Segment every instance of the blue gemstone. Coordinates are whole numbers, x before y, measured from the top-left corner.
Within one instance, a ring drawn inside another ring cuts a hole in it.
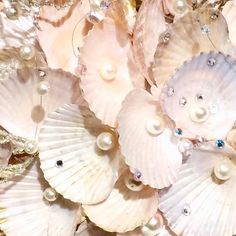
[[[179,128],[178,127],[175,131],[176,135],[180,136],[181,134],[182,136],[183,131]]]
[[[219,139],[220,140],[216,140],[215,144],[217,148],[219,148],[221,149],[225,146],[225,142],[224,141]]]

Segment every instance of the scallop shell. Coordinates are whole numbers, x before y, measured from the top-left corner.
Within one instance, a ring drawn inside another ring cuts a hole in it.
[[[121,146],[121,151],[125,158],[126,163],[130,166],[132,172],[138,171],[142,173],[140,179],[143,183],[155,188],[163,188],[168,186],[175,181],[182,163],[182,156],[178,149],[176,139],[175,141],[172,133],[170,121],[162,115],[159,103],[154,98],[154,97],[144,90],[136,89],[129,93],[124,101],[122,109],[119,115],[118,121],[119,125],[118,129],[119,135],[119,142]],[[157,117],[163,118],[163,131],[158,135],[154,135],[148,132],[147,125],[148,121],[156,118]]]
[[[182,129],[184,137],[185,136],[193,138],[197,135],[202,136],[208,139],[224,138],[232,127],[236,118],[236,112],[235,108],[236,94],[235,95],[236,82],[235,78],[236,74],[236,64],[234,59],[221,53],[212,52],[210,53],[203,53],[199,56],[194,58],[190,61],[185,63],[169,81],[162,94],[162,101],[164,109],[167,115],[174,120],[178,128]],[[200,108],[203,112],[202,115],[198,112]]]
[[[45,177],[53,188],[66,198],[76,202],[91,204],[97,203],[104,200],[110,193],[118,177],[118,173],[121,156],[116,146],[108,152],[102,151],[96,145],[98,135],[103,132],[108,132],[113,133],[109,128],[101,124],[99,120],[95,118],[94,114],[85,107],[79,107],[75,105],[65,105],[49,115],[45,121],[40,131],[39,140],[39,155],[43,172]],[[60,168],[56,164],[58,160],[62,161],[64,165]],[[113,136],[115,140],[115,134]]]
[[[40,9],[39,18],[38,23],[41,29],[37,31],[38,40],[46,56],[49,67],[54,68],[60,68],[71,73],[75,73],[75,69],[78,63],[78,49],[82,46],[84,37],[88,32],[91,28],[91,24],[86,21],[86,15],[89,11],[89,6],[88,1],[75,1],[73,5],[68,8],[62,9],[59,11],[53,6],[45,6]]]
[[[232,43],[236,46],[236,30],[235,26],[236,20],[236,6],[234,1],[228,1],[224,6],[222,12],[222,14],[225,18],[227,22],[229,31],[229,37]]]
[[[154,56],[156,49],[158,40],[161,34],[166,28],[164,15],[161,9],[161,0],[144,0],[139,10],[135,26],[133,38],[133,45],[134,55],[137,62],[141,71],[146,78],[150,78],[149,72],[151,66],[154,60]]]
[[[139,74],[130,54],[131,50],[131,43],[127,33],[124,29],[115,24],[113,20],[109,19],[95,25],[86,38],[85,43],[81,50],[81,58],[87,70],[81,80],[81,86],[83,90],[85,99],[88,103],[90,108],[95,114],[97,118],[101,119],[104,124],[114,127],[117,125],[117,116],[121,106],[121,104],[127,93],[133,89],[136,84],[144,86],[144,80],[139,80]],[[114,78],[109,79],[105,79],[100,75],[102,70],[106,70],[106,65],[112,68]]]
[[[182,65],[184,61],[188,60],[202,52],[208,52],[213,50],[227,52],[232,48],[231,44],[228,39],[227,23],[221,13],[213,9],[199,9],[201,10],[191,11],[174,23],[169,26],[157,47],[157,50],[155,54],[155,62],[153,68],[154,78],[157,84],[160,85],[170,78],[174,73],[176,68]]]
[[[166,229],[160,230],[162,231],[157,234],[143,234],[140,229],[141,228],[138,228],[133,231],[121,234],[118,233],[117,236],[158,236],[156,235],[161,236],[171,236],[171,235]]]
[[[130,177],[130,172],[125,172],[119,179],[116,184],[108,198],[104,201],[98,204],[94,205],[83,205],[83,208],[86,214],[92,222],[93,222],[98,226],[109,232],[117,232],[122,233],[130,231],[143,224],[147,223],[157,210],[158,204],[157,196],[154,190],[146,186],[142,186],[144,187],[138,191],[133,191],[129,189],[125,183],[126,179]]]
[[[74,235],[77,221],[77,213],[79,206],[68,201],[64,200],[60,197],[54,202],[50,203],[45,200],[43,196],[43,192],[49,186],[43,178],[43,174],[38,167],[38,163],[35,163],[30,166],[26,172],[16,177],[10,182],[0,185],[0,221],[1,229],[9,236],[21,235],[28,236],[32,236],[32,232],[36,236],[59,236],[65,235],[70,236]]]
[[[48,113],[54,111],[60,106],[66,103],[71,103],[78,102],[80,94],[79,86],[79,82],[77,78],[68,73],[66,73],[61,70],[54,70],[47,68],[38,70],[36,69],[25,69],[19,70],[15,73],[11,74],[8,79],[0,82],[0,124],[11,133],[28,139],[37,139],[38,130],[42,121]],[[45,85],[50,87],[48,94],[42,96],[38,93],[38,89],[41,83],[45,83]]]
[[[178,181],[172,185],[172,187],[160,196],[160,209],[164,214],[168,221],[170,227],[177,235],[190,236],[194,235],[195,236],[231,236],[236,234],[236,204],[235,200],[236,188],[236,167],[234,159],[232,159],[232,165],[231,178],[221,184],[214,179],[213,169],[217,164],[228,159],[223,150],[210,152],[202,150],[195,150],[192,155],[182,167]]]

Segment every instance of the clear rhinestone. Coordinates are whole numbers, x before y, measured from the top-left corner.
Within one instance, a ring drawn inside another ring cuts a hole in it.
[[[141,172],[137,170],[135,170],[134,177],[135,182],[136,181],[140,181],[140,179],[142,176]]]
[[[215,65],[216,63],[216,59],[214,58],[209,58],[207,63],[209,67],[210,65],[211,67]]]
[[[202,33],[206,34],[210,33],[210,29],[208,25],[203,25],[201,28]]]
[[[182,211],[185,216],[189,216],[191,214],[191,210],[189,205],[185,205],[183,209],[183,211]]]
[[[214,12],[211,16],[210,18],[213,20],[216,20],[219,16],[220,15],[216,12]]]
[[[169,96],[173,96],[174,94],[174,88],[170,87],[170,89],[169,87],[167,93],[168,95]]]
[[[170,39],[171,38],[171,34],[169,32],[165,32],[163,36],[162,37],[162,41],[163,43],[167,43]]]
[[[187,99],[185,97],[181,97],[183,98],[180,98],[179,103],[180,106],[183,107],[187,104]]]

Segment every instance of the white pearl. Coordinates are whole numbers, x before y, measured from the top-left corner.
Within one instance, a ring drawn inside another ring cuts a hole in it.
[[[35,55],[35,50],[33,46],[31,45],[25,45],[21,47],[20,50],[20,56],[25,60],[31,60]]]
[[[160,117],[156,116],[158,117],[152,118],[147,120],[146,125],[146,130],[152,135],[157,135],[161,134],[164,130],[165,126],[164,120]]]
[[[225,181],[229,179],[230,179],[232,172],[231,174],[232,170],[232,167],[230,161],[223,161],[225,162],[218,163],[214,168],[214,174],[216,178],[220,180]]]
[[[132,191],[136,192],[141,191],[144,187],[144,185],[139,181],[137,181],[134,179],[132,174],[130,174],[126,176],[124,180],[126,187]]]
[[[180,13],[180,14],[185,12],[187,9],[187,5],[185,0],[175,0],[174,3],[174,8],[176,11],[176,12]]]
[[[51,202],[55,201],[58,197],[58,193],[52,188],[50,187],[46,189],[43,194],[44,198],[48,201]]]
[[[201,123],[206,121],[208,117],[208,110],[206,108],[202,107],[195,107],[191,109],[190,112],[190,117],[192,121],[197,123]]]
[[[142,227],[141,226],[141,231],[143,235],[144,236],[155,236],[162,230],[163,226],[163,220],[160,214],[157,214],[157,216],[152,217],[148,223]]]
[[[96,141],[98,148],[104,151],[107,151],[113,148],[114,146],[114,138],[112,134],[108,132],[104,132],[100,134],[99,134]]]
[[[99,69],[100,73],[100,76],[106,81],[112,81],[116,78],[117,74],[117,66],[111,63],[105,62],[102,66],[100,70]]]
[[[45,95],[49,92],[50,86],[49,82],[47,81],[44,81],[40,82],[37,88],[38,93],[41,95]]]
[[[29,154],[33,154],[37,152],[38,151],[38,147],[37,142],[36,142],[32,140],[28,140],[30,141],[26,141],[24,145],[24,151]]]

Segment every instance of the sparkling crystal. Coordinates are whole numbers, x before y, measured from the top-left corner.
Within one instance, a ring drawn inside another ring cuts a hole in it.
[[[175,134],[178,136],[181,136],[183,133],[182,129],[178,128],[175,130]]]
[[[199,147],[201,145],[205,142],[205,138],[201,136],[196,136],[196,143]]]
[[[102,0],[100,4],[100,8],[105,10],[108,9],[111,4],[111,2],[107,0]]]
[[[140,171],[136,170],[134,174],[134,179],[135,181],[139,181],[142,175]]]
[[[187,104],[187,101],[185,97],[182,97],[181,99],[180,97],[179,104],[182,108],[183,107]]]
[[[168,96],[173,96],[174,94],[174,88],[170,87],[167,92]]]
[[[208,25],[203,25],[201,28],[202,33],[206,34],[210,33],[210,29]]]
[[[171,34],[169,32],[165,32],[163,36],[162,37],[162,41],[163,43],[167,43],[170,39],[171,38]]]
[[[189,205],[185,205],[183,208],[183,211],[182,211],[185,216],[187,216],[191,214],[191,210]]]
[[[211,67],[215,65],[216,63],[216,59],[214,58],[209,58],[207,63],[209,67],[210,65]]]
[[[211,16],[210,18],[213,20],[216,20],[219,16],[220,15],[216,12],[214,12]]]
[[[39,69],[38,72],[40,77],[45,77],[46,76],[46,72],[42,70]]]
[[[225,147],[225,142],[223,140],[219,139],[217,140],[216,140],[215,144],[217,148],[222,149],[223,149],[224,145]]]

